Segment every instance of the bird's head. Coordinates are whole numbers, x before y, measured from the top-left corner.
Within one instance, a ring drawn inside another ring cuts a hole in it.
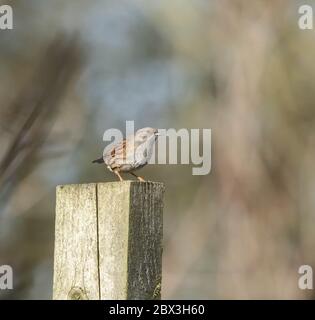
[[[158,129],[147,127],[137,130],[137,131],[135,135],[135,141],[140,144],[145,142],[152,138],[152,139],[158,136],[159,135],[158,130]]]

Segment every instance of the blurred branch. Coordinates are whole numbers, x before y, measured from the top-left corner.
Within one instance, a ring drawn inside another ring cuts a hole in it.
[[[19,129],[12,138],[6,151],[0,162],[0,189],[1,187],[0,199],[3,200],[11,194],[18,181],[29,174],[36,166],[38,162],[37,153],[49,135],[50,129],[57,114],[62,97],[66,94],[68,87],[82,62],[79,48],[76,37],[68,38],[64,36],[59,36],[52,42],[44,53],[39,63],[35,68],[33,78],[29,83],[16,98],[11,105],[6,108],[11,111],[6,122],[12,124],[18,117],[22,113],[26,114],[19,125]]]

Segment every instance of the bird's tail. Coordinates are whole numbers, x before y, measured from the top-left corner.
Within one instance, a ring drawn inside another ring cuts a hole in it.
[[[91,162],[94,163],[100,163],[98,164],[103,163],[104,163],[104,160],[102,156],[101,158],[97,159]]]

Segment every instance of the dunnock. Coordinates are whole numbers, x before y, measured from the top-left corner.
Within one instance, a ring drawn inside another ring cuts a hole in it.
[[[119,173],[124,172],[129,173],[134,176],[140,181],[144,182],[145,180],[141,177],[136,175],[133,171],[141,168],[147,164],[152,154],[154,144],[158,136],[158,130],[153,128],[147,127],[138,130],[135,134],[130,136],[114,145],[112,148],[104,152],[103,157],[100,158],[93,161],[93,163],[105,163],[108,169],[113,172],[119,177],[120,181],[124,181]]]

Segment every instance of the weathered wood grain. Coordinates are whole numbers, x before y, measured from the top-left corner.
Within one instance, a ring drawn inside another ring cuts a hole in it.
[[[57,188],[56,223],[54,286],[54,299],[159,299],[161,286],[162,246],[162,225],[164,187],[163,183],[150,182],[142,183],[135,181],[61,186]]]
[[[160,299],[162,272],[162,259],[163,215],[163,200],[164,188],[163,184],[153,183],[137,183],[131,185],[131,191],[129,233],[128,268],[129,277],[128,278],[128,299]]]
[[[101,290],[101,299],[126,299],[127,295],[128,269],[128,247],[129,227],[130,183],[126,182],[112,182],[114,183],[98,184],[98,209],[99,231],[99,262]]]
[[[162,228],[163,198],[164,188],[163,184],[150,182],[143,183],[126,181],[102,184],[98,184],[99,243],[100,249],[100,267],[101,299],[160,299],[162,254]]]
[[[99,285],[98,254],[96,185],[94,184],[84,184],[82,185],[74,185],[58,186],[56,192],[56,211],[55,234],[55,251],[54,272],[53,295],[53,299],[99,299],[99,294],[100,290]]]

